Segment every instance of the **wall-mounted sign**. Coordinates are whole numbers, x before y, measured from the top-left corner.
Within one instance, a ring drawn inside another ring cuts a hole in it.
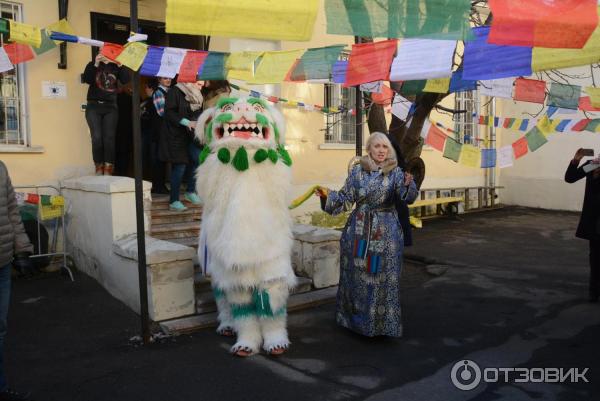
[[[65,82],[49,81],[42,81],[42,97],[49,99],[55,98],[59,98],[63,99],[67,97],[67,88]]]

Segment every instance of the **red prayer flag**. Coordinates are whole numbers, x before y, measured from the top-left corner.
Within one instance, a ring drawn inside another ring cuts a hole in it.
[[[491,44],[535,47],[562,48],[582,48],[598,25],[597,0],[494,0],[488,0],[494,18],[488,40]]]
[[[292,75],[298,66],[301,60],[302,59],[296,59],[296,60],[292,66],[288,71],[285,76],[284,81],[289,82],[301,82],[305,81],[305,74],[299,74],[299,76],[294,77],[297,79],[292,79]]]
[[[592,120],[590,119],[583,119],[581,120],[571,127],[571,131],[574,131],[579,132],[583,131]]]
[[[591,100],[589,96],[585,96],[587,97],[580,97],[579,102],[579,109],[583,111],[600,111],[600,108],[596,108],[591,105]]]
[[[382,89],[381,93],[371,93],[371,97],[373,101],[377,104],[385,106],[387,106],[391,105],[393,99],[395,94],[393,90],[387,86],[386,85],[382,85]]]
[[[515,87],[513,99],[520,101],[530,102],[543,104],[545,97],[545,91],[546,85],[545,81],[534,80],[522,78],[515,79]]]
[[[524,135],[523,137],[513,143],[512,145],[515,159],[517,159],[523,156],[528,153],[528,144],[527,139]]]
[[[397,39],[393,39],[378,42],[359,44],[353,44],[349,60],[344,87],[360,85],[358,84],[382,80],[388,80],[392,61],[395,52],[397,48]]]
[[[122,52],[124,47],[121,45],[108,42],[105,42],[103,47],[101,49],[101,54],[105,56],[109,59],[115,61],[116,61],[117,56]]]
[[[30,194],[29,192],[26,196],[25,202],[33,204],[39,204],[40,200],[40,199],[39,195],[35,194]]]
[[[443,152],[447,135],[442,131],[434,125],[432,124],[428,133],[425,143],[436,149],[441,152]]]
[[[204,51],[196,51],[188,50],[180,66],[178,78],[178,82],[196,82],[197,78],[198,72],[208,55],[208,52]]]
[[[3,46],[10,60],[13,65],[20,63],[26,62],[32,60],[35,56],[31,46],[18,43],[10,43]]]

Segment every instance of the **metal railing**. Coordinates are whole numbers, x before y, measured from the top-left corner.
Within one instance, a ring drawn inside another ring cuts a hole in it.
[[[440,188],[422,188],[420,191],[420,200],[443,198],[444,197],[463,197],[463,212],[475,211],[494,208],[499,206],[497,199],[497,190],[504,188],[499,186],[493,187],[478,186],[474,187],[462,187]],[[425,217],[446,214],[450,212],[458,213],[460,210],[451,211],[447,210],[444,205],[438,204],[439,205],[416,207],[416,216],[421,217]],[[446,207],[454,207],[449,205]]]

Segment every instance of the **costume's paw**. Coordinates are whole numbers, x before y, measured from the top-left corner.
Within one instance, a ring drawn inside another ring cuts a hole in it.
[[[265,343],[262,348],[270,355],[277,356],[277,355],[281,355],[289,349],[290,345],[289,339],[284,341],[274,342],[269,344]]]
[[[236,335],[235,331],[231,326],[227,325],[221,325],[217,328],[216,333],[219,335],[227,337],[233,337]]]
[[[241,357],[247,357],[252,355],[256,353],[257,351],[255,350],[259,347],[254,347],[250,344],[243,341],[239,341],[231,347],[230,351],[233,355]]]

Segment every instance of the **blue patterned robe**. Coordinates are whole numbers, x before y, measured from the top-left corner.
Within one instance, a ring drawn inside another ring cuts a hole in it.
[[[403,246],[403,235],[394,205],[398,199],[404,199],[410,204],[417,196],[418,192],[413,181],[408,187],[403,185],[404,174],[398,166],[384,176],[380,171],[367,172],[358,163],[351,171],[342,189],[338,191],[330,191],[324,208],[326,212],[334,215],[350,209],[356,204],[345,227],[341,238],[340,277],[336,309],[336,322],[346,328],[369,337],[383,335],[397,337],[402,335],[400,296],[400,280]]]

